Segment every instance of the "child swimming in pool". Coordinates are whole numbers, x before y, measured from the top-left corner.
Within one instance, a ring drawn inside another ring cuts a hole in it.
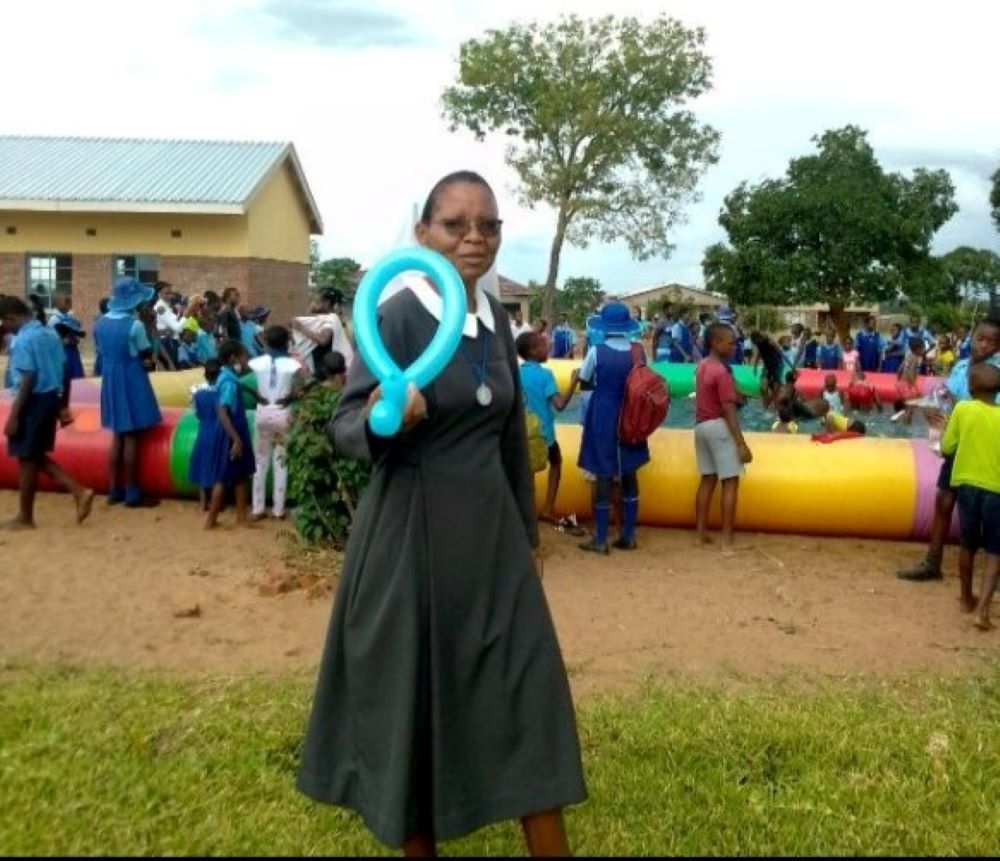
[[[909,339],[910,352],[906,355],[899,370],[896,391],[900,401],[914,400],[920,398],[920,391],[917,380],[923,369],[927,347],[922,338],[914,337]],[[897,420],[904,425],[910,425],[915,409],[909,406],[904,406],[903,415]]]
[[[838,389],[836,376],[832,374],[827,374],[824,380],[824,389],[821,394],[823,399],[827,404],[831,412],[838,413],[843,413],[844,411],[841,395]]]
[[[791,409],[788,405],[781,405],[778,410],[778,419],[772,425],[771,430],[773,433],[788,434],[798,434],[798,426],[794,419],[794,415]]]
[[[869,413],[873,410],[881,412],[881,403],[874,385],[868,380],[864,371],[858,368],[854,373],[847,391],[848,402],[851,410],[855,412]]]

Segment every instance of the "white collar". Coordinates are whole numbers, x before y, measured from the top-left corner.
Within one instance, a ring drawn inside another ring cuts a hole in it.
[[[403,286],[411,290],[427,311],[440,322],[443,310],[443,303],[441,297],[427,282],[423,276],[406,274],[401,278]],[[475,294],[477,309],[475,314],[467,313],[463,331],[463,336],[475,339],[478,333],[477,318],[490,333],[495,333],[495,321],[491,305],[485,292],[481,286],[477,285]]]

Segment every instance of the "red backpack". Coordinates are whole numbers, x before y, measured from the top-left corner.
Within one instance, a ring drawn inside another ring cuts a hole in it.
[[[623,402],[619,420],[618,436],[621,443],[627,445],[637,445],[645,442],[649,437],[663,422],[668,414],[670,399],[668,389],[663,378],[647,366],[641,345],[633,343],[632,351],[633,366],[627,378]]]

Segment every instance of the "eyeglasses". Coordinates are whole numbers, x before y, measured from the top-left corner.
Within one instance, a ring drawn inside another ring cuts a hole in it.
[[[470,232],[472,224],[468,218],[450,218],[431,222],[442,226],[451,237],[462,238]],[[475,224],[478,233],[485,238],[496,238],[500,233],[503,222],[501,219],[478,219]]]

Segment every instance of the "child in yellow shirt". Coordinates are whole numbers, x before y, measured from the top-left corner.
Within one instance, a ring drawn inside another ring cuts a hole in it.
[[[991,602],[1000,572],[1000,442],[1000,407],[996,402],[1000,387],[1000,369],[985,362],[972,365],[969,374],[969,383],[972,400],[958,402],[950,418],[940,446],[945,456],[955,455],[951,484],[956,489],[960,523],[960,557],[961,603],[964,611],[976,614],[974,625],[984,631],[992,627],[989,616]],[[975,555],[979,550],[984,550],[986,561],[981,593],[978,602],[972,591],[973,570]]]

